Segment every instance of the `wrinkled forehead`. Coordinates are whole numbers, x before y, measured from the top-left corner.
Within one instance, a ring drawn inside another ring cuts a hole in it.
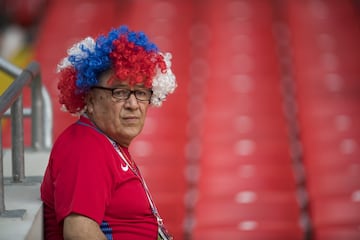
[[[133,88],[131,87],[140,88],[146,88],[144,83],[139,83],[134,85],[130,85],[129,81],[126,79],[120,79],[116,77],[115,72],[111,69],[103,72],[99,75],[98,80],[99,80],[98,85],[104,86],[112,88],[117,87],[124,87]]]

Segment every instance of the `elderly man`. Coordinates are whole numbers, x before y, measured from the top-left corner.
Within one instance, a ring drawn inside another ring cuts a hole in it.
[[[168,94],[173,92],[176,87],[175,77],[171,70],[171,53],[161,53],[153,43],[149,42],[145,33],[130,31],[125,25],[110,31],[107,36],[102,35],[95,39],[89,37],[78,43],[68,50],[68,56],[58,65],[60,101],[66,111],[80,116],[77,122],[66,128],[54,144],[41,188],[41,197],[44,203],[45,239],[123,239],[140,240],[145,239],[172,239],[167,233],[147,187],[137,167],[128,150],[130,143],[141,132],[149,105],[160,106]]]

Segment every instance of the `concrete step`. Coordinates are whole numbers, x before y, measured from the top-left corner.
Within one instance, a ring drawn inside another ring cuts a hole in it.
[[[40,185],[48,161],[49,151],[40,151],[26,150],[24,154],[25,174],[25,180],[20,183],[14,183],[12,180],[11,150],[4,150],[3,156],[5,183],[4,187],[5,203],[5,213],[0,216],[0,240],[9,240],[7,239],[22,240],[26,239],[30,240],[34,239],[38,240],[43,238],[42,233],[42,203],[40,199]]]

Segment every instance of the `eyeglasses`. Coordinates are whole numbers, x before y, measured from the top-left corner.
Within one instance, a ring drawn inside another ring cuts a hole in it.
[[[130,98],[131,94],[134,94],[135,98],[140,101],[149,101],[151,98],[153,92],[149,89],[138,89],[132,90],[125,88],[108,88],[100,86],[93,86],[92,88],[104,90],[111,91],[112,95],[115,99],[122,100],[126,100]]]

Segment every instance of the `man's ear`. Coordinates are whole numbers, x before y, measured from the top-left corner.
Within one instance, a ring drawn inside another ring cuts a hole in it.
[[[84,98],[86,106],[87,111],[90,115],[93,112],[94,108],[93,109],[94,103],[94,94],[93,96],[92,91],[89,91],[85,96]]]

